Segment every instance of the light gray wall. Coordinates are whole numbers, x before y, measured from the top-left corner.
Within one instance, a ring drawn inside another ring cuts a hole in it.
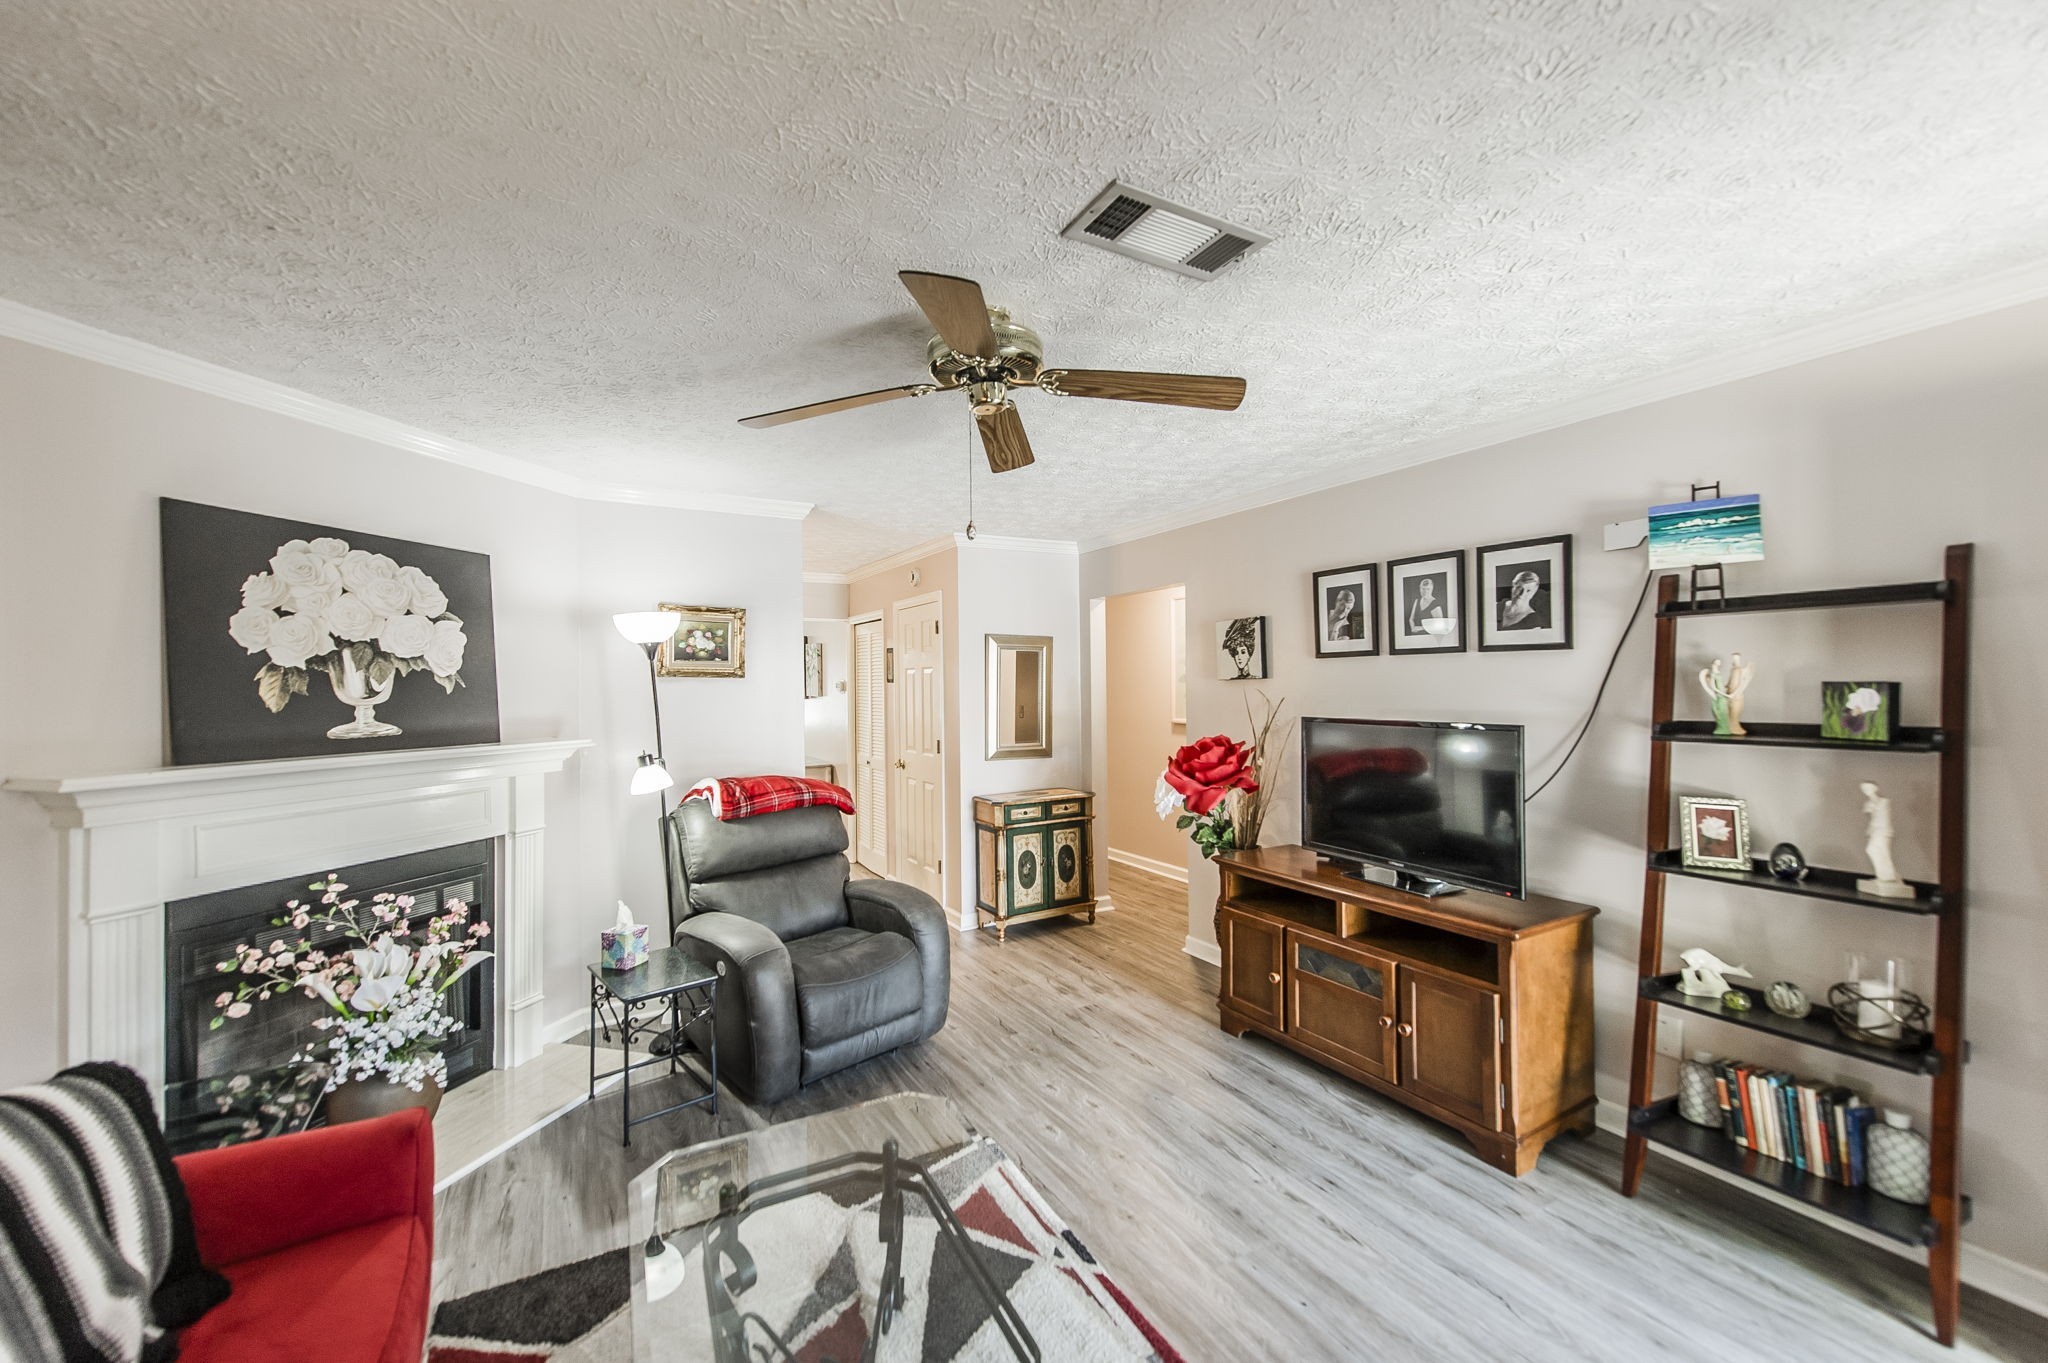
[[[491,555],[503,738],[511,741],[584,736],[597,742],[548,785],[546,972],[549,1019],[580,1013],[586,998],[582,967],[621,894],[660,913],[659,858],[651,804],[624,796],[632,756],[651,739],[644,656],[615,633],[609,615],[664,600],[748,606],[750,650],[746,680],[663,682],[669,752],[681,780],[721,769],[796,770],[801,757],[800,522],[584,503],[249,406],[24,343],[0,340],[0,776],[58,776],[149,769],[165,762],[157,498],[169,496],[475,550]],[[41,810],[24,797],[0,797],[0,1087],[45,1076],[57,1062],[60,959],[56,838]]]
[[[1191,735],[1244,732],[1242,688],[1252,684],[1286,700],[1288,713],[1524,723],[1532,785],[1549,772],[1590,699],[1647,571],[1642,551],[1602,553],[1600,526],[1686,495],[1691,480],[1720,479],[1729,493],[1762,493],[1769,560],[1729,569],[1734,591],[1749,592],[1934,578],[1949,542],[1978,543],[1971,764],[1969,1034],[1975,1049],[1965,1088],[1965,1188],[1977,1201],[1968,1241],[2048,1278],[2048,1164],[2039,1157],[2048,1119],[2048,1036],[2037,1001],[2048,970],[2048,909],[2042,904],[2048,746],[2037,718],[2048,662],[2037,606],[2048,563],[2041,523],[2048,473],[2048,304],[2030,304],[1083,556],[1083,600],[1185,582],[1188,594]],[[1555,533],[1577,535],[1575,651],[1315,660],[1308,593],[1311,570]],[[1641,898],[1651,629],[1641,624],[1620,659],[1602,713],[1569,770],[1529,808],[1528,872],[1533,889],[1598,905],[1596,975],[1599,1093],[1624,1102]],[[1818,864],[1861,865],[1857,779],[1877,779],[1895,799],[1903,873],[1932,879],[1933,762],[1927,757],[1681,749],[1676,756],[1677,790],[1748,797],[1758,847],[1792,839]],[[1935,614],[1929,606],[1737,618],[1681,630],[1681,666],[1737,649],[1758,665],[1748,716],[1814,722],[1823,679],[1900,679],[1909,723],[1935,721]],[[1850,945],[1907,956],[1931,993],[1933,930],[1910,917],[1674,882],[1666,932],[1673,950],[1704,944],[1766,979],[1794,978],[1815,994],[1840,977]],[[1764,1038],[1698,1022],[1688,1042],[1832,1076],[1925,1118],[1924,1083],[1811,1052],[1774,1053]],[[1271,617],[1272,680],[1222,683],[1205,664],[1214,621],[1243,613]],[[1216,875],[1201,864],[1189,892],[1190,939],[1211,944]],[[1268,842],[1298,838],[1298,754],[1291,749]],[[1681,714],[1705,715],[1697,687],[1682,687]]]

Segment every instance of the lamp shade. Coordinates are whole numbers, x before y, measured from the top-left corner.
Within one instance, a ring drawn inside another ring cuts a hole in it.
[[[632,795],[652,794],[672,787],[675,781],[661,760],[650,753],[643,752],[640,756],[629,789]]]
[[[680,612],[657,610],[652,611],[620,613],[613,616],[615,626],[626,639],[640,645],[658,644],[672,637],[677,630],[681,617]]]
[[[1455,618],[1429,617],[1420,621],[1421,628],[1427,634],[1437,637],[1447,637],[1455,633],[1459,625]]]

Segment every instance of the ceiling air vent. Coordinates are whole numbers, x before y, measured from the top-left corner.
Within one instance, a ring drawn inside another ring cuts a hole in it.
[[[1119,182],[1112,182],[1062,231],[1062,236],[1200,279],[1211,279],[1272,239],[1267,236],[1169,202]]]

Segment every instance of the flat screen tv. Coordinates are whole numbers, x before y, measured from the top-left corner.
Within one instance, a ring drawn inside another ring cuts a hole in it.
[[[1523,732],[1520,726],[1365,720],[1311,717],[1302,720],[1303,844],[1332,859],[1382,867],[1395,872],[1399,887],[1422,895],[1439,895],[1470,887],[1519,898],[1525,896],[1523,846]]]

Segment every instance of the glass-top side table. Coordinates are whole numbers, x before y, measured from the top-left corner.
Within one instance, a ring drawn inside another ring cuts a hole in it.
[[[825,1352],[843,1361],[926,1358],[935,1314],[950,1312],[962,1337],[982,1342],[973,1357],[1039,1361],[1040,1345],[1001,1285],[1016,1273],[964,1228],[950,1202],[971,1178],[1005,1158],[946,1100],[926,1094],[903,1094],[690,1147],[662,1159],[634,1181],[628,1203],[635,1235],[632,1256],[634,1363],[755,1363]]]
[[[712,1016],[716,1003],[717,971],[674,946],[652,949],[645,961],[629,970],[612,970],[597,962],[591,965],[589,1094],[595,1101],[597,1080],[618,1076],[622,1111],[622,1145],[630,1145],[632,1127],[707,1102],[715,1115],[718,1110],[717,1049],[715,1027],[707,1029],[706,1061],[709,1079],[705,1094],[636,1117],[632,1110],[632,1075],[636,1071],[666,1063],[670,1075],[682,1073],[677,1056],[687,1043],[685,1028]],[[600,1073],[597,1067],[598,1037],[617,1033],[621,1063],[619,1068]],[[664,1037],[668,1044],[663,1052],[637,1061],[631,1058],[635,1038]],[[642,1004],[656,1004],[651,1014],[639,1013]]]
[[[325,1062],[306,1061],[169,1084],[163,1091],[163,1128],[172,1155],[179,1155],[302,1131],[314,1122],[332,1070]]]

